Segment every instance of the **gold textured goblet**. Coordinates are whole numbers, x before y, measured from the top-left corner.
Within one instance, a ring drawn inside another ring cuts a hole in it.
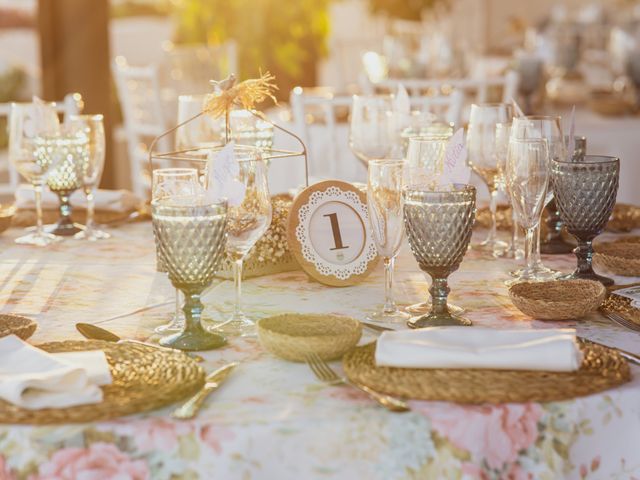
[[[72,212],[72,207],[70,203],[70,197],[73,192],[83,187],[84,183],[84,175],[89,159],[89,139],[84,133],[72,131],[57,137],[44,137],[43,142],[43,154],[58,158],[50,162],[56,166],[50,171],[47,181],[50,190],[58,195],[60,202],[60,217],[49,233],[60,236],[72,236],[83,230],[84,226],[74,223],[71,216]]]
[[[421,269],[432,277],[430,292],[432,300],[432,309],[428,314],[409,320],[409,327],[416,328],[449,325],[472,325],[468,319],[451,314],[447,304],[449,289],[447,279],[450,274],[457,270],[467,250],[471,237],[473,224],[475,220],[476,191],[474,186],[457,184],[447,189],[443,188],[439,191],[427,191],[411,188],[405,190],[404,218],[405,228],[411,249]]]
[[[164,200],[156,200],[152,202],[152,219],[160,255],[173,285],[184,293],[185,299],[184,309],[185,317],[185,326],[181,332],[160,339],[162,345],[185,350],[208,350],[222,346],[227,342],[222,336],[207,331],[202,327],[201,320],[203,305],[200,298],[203,291],[210,286],[223,254],[226,240],[225,229],[227,218],[227,202],[215,203],[208,202],[202,197],[174,197]]]

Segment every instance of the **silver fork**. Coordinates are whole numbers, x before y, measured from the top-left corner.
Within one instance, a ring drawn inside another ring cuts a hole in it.
[[[611,312],[607,312],[605,315],[613,322],[621,326],[631,330],[640,332],[640,326],[633,322],[624,318],[624,317],[616,313]]]
[[[405,412],[410,410],[409,405],[405,402],[396,398],[376,392],[368,387],[351,381],[347,378],[341,377],[323,360],[316,354],[311,354],[307,356],[307,362],[309,366],[318,379],[326,383],[334,385],[338,385],[342,384],[354,387],[366,393],[370,397],[389,410],[395,412]]]

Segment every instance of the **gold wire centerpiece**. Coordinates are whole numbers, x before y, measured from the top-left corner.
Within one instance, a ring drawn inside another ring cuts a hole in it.
[[[206,350],[220,347],[226,343],[224,337],[207,331],[202,327],[201,318],[203,307],[200,297],[202,293],[212,282],[225,246],[225,229],[227,221],[227,202],[209,203],[203,196],[171,197],[170,199],[152,201],[152,218],[160,255],[173,285],[184,293],[185,299],[184,311],[185,315],[185,325],[183,331],[164,338],[159,342],[163,345],[184,350]]]

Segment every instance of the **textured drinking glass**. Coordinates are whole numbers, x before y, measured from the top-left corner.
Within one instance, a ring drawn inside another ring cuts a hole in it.
[[[512,124],[511,139],[546,139],[550,158],[565,159],[567,152],[562,129],[561,116],[528,116],[514,118]],[[551,232],[545,240],[545,253],[551,253],[570,252],[573,247],[565,242],[560,235],[562,227],[559,218],[555,212],[556,208],[553,202],[553,190],[549,188],[545,197],[545,205],[549,205],[548,209],[550,213],[549,228]],[[561,273],[544,266],[541,260],[540,225],[537,225],[535,233],[535,242],[533,255],[536,275],[537,279],[542,280],[557,278]],[[523,272],[517,271],[512,274],[517,277]]]
[[[175,144],[176,150],[184,150],[196,148],[204,148],[211,147],[219,143],[223,140],[224,132],[224,127],[222,123],[216,119],[215,120],[208,115],[202,115],[192,120],[190,120],[202,112],[206,95],[180,95],[178,98],[178,108],[177,123],[182,126],[176,129]]]
[[[380,159],[368,161],[368,182],[367,199],[370,225],[374,241],[379,254],[383,257],[385,274],[385,302],[381,309],[368,317],[368,320],[375,322],[404,322],[409,319],[410,315],[398,309],[393,298],[393,275],[395,258],[399,252],[403,236],[403,197],[402,193],[405,164],[404,160],[391,160]]]
[[[72,236],[83,230],[84,226],[74,222],[72,218],[72,206],[70,202],[70,197],[73,192],[83,187],[84,175],[89,159],[89,139],[82,129],[67,124],[62,134],[55,136],[47,136],[36,138],[36,144],[40,156],[47,157],[47,162],[55,165],[49,172],[47,179],[47,184],[50,190],[58,196],[60,202],[59,209],[60,216],[58,221],[48,232],[60,236]]]
[[[153,170],[152,175],[152,201],[158,201],[167,200],[176,197],[194,197],[201,193],[201,188],[198,179],[198,171],[194,168],[166,168]],[[173,316],[168,324],[161,325],[155,328],[156,333],[163,333],[175,331],[181,331],[184,327],[185,318],[182,309],[183,301],[182,303],[180,290],[175,288],[175,311]],[[158,272],[167,272],[164,261],[158,243],[158,237],[156,234],[156,263]]]
[[[71,127],[84,133],[88,139],[89,154],[87,160],[86,167],[83,172],[83,189],[87,199],[87,207],[86,224],[83,230],[75,234],[75,238],[93,241],[110,238],[109,234],[96,228],[94,219],[95,207],[95,192],[100,182],[103,171],[105,159],[105,136],[103,120],[103,115],[99,114],[97,115],[74,115],[69,118],[69,123]]]
[[[238,185],[242,185],[243,194],[241,198],[229,199],[227,230],[227,252],[233,263],[235,295],[234,311],[230,318],[216,327],[232,335],[251,336],[255,334],[255,322],[244,314],[242,310],[242,275],[244,258],[255,244],[269,228],[272,217],[272,208],[268,185],[267,170],[267,164],[261,157],[258,149],[249,149],[244,146],[236,150],[236,157],[240,169],[234,180]]]
[[[15,239],[15,243],[44,246],[61,239],[44,231],[42,216],[42,188],[46,181],[47,174],[54,165],[50,164],[48,157],[36,156],[35,152],[36,148],[35,140],[38,135],[51,135],[59,132],[59,121],[55,109],[55,104],[47,103],[40,105],[33,103],[12,103],[9,121],[9,160],[17,171],[32,185],[35,195],[36,219],[36,231]]]
[[[506,161],[508,153],[511,123],[500,123],[496,125],[496,151],[498,158],[498,166],[501,183],[499,187],[509,199],[509,194],[506,183],[505,175]],[[509,243],[501,256],[506,258],[517,259],[523,258],[525,252],[520,248],[519,227],[516,220],[515,211],[511,208],[512,218],[512,227],[511,238]]]
[[[358,159],[366,166],[370,159],[388,158],[396,156],[393,151],[396,146],[400,147],[400,140],[396,141],[394,133],[393,104],[393,97],[389,95],[369,96],[362,96],[354,95],[352,106],[349,137],[349,146]],[[396,152],[398,157],[400,152]]]
[[[203,305],[200,298],[203,291],[210,286],[223,254],[225,245],[226,203],[208,203],[201,197],[175,197],[163,200],[153,200],[152,205],[152,218],[158,247],[172,284],[184,293],[185,299],[184,311],[186,324],[181,332],[160,339],[160,345],[186,350],[207,350],[219,347],[226,343],[224,337],[207,331],[202,327],[201,320]]]
[[[430,191],[405,189],[404,216],[405,228],[411,249],[421,269],[432,277],[431,289],[432,309],[428,314],[412,319],[408,325],[413,328],[447,325],[472,325],[469,320],[458,316],[452,315],[447,304],[447,297],[450,290],[447,283],[448,276],[458,268],[467,250],[471,238],[472,228],[475,218],[476,190],[472,185],[454,185],[452,189],[445,191]]]
[[[509,123],[513,116],[513,107],[508,104],[498,103],[494,104],[472,104],[467,135],[467,145],[469,165],[487,185],[490,195],[491,224],[487,238],[476,247],[494,256],[501,256],[507,248],[507,244],[497,239],[497,228],[496,215],[498,190],[503,181],[501,177],[502,172],[499,167],[500,159],[498,153],[496,130],[498,124]]]
[[[549,156],[547,142],[543,139],[515,139],[510,140],[505,170],[506,185],[509,193],[512,207],[518,224],[526,231],[525,244],[525,267],[520,272],[519,276],[511,282],[538,280],[535,263],[534,251],[536,240],[536,229],[539,225],[545,202],[545,196],[548,188],[549,178]]]
[[[593,248],[592,243],[595,237],[603,231],[609,219],[615,204],[618,187],[620,163],[618,158],[605,156],[585,155],[580,162],[552,160],[552,184],[562,219],[567,229],[578,241],[578,245],[574,252],[578,260],[577,270],[569,277],[596,280],[607,286],[614,284],[612,279],[598,275],[593,271],[592,264]]]
[[[232,138],[237,144],[265,149],[269,149],[273,146],[274,134],[274,126],[258,117],[248,110],[241,109],[231,111],[229,120],[231,129]]]

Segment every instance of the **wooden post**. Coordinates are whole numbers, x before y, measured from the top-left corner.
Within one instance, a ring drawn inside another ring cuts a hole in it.
[[[68,93],[77,92],[82,95],[85,104],[84,113],[103,113],[105,121],[105,130],[107,141],[107,155],[102,183],[106,187],[113,187],[115,175],[111,158],[112,97],[108,27],[109,23],[109,0],[38,0],[38,27],[40,39],[43,96],[47,100],[60,100]]]

